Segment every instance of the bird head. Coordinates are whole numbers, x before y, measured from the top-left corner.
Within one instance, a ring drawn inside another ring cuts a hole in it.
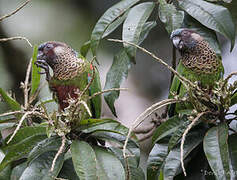
[[[37,63],[43,63],[47,64],[52,68],[61,61],[64,61],[68,58],[65,58],[65,55],[76,56],[76,54],[74,50],[66,44],[61,42],[51,41],[43,43],[38,47]]]
[[[181,52],[184,52],[193,49],[197,44],[199,42],[204,39],[199,35],[199,34],[192,30],[184,28],[180,29],[177,29],[172,32],[170,38],[172,41],[174,46]]]

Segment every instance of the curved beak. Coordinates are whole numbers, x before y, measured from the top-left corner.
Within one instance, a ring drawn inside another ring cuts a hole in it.
[[[181,40],[181,38],[177,36],[174,36],[172,39],[172,41],[174,45],[176,48],[181,48],[179,47]]]
[[[37,67],[41,67],[41,65],[47,65],[46,58],[44,54],[41,50],[38,51],[37,60],[36,59],[35,64]]]

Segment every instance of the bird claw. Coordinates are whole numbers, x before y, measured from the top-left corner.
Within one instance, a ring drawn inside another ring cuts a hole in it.
[[[46,79],[48,82],[51,78],[49,70],[49,65],[44,61],[46,60],[37,60],[35,63],[36,66],[41,68],[44,69],[45,72],[37,72],[40,74],[46,74]]]

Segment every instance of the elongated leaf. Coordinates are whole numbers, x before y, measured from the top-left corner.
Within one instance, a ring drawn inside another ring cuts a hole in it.
[[[101,114],[101,110],[102,102],[101,95],[98,95],[91,99],[91,103],[93,108],[92,112],[93,118],[100,118]],[[101,85],[100,76],[98,71],[96,67],[95,72],[95,77],[93,82],[92,83],[90,87],[90,91],[91,95],[92,95],[96,93],[101,92]]]
[[[8,147],[6,155],[0,165],[0,171],[6,167],[7,165],[13,161],[17,160],[23,157],[32,150],[35,145],[39,142],[46,138],[48,136],[44,135],[36,135],[29,137],[22,141],[16,144],[9,147]]]
[[[88,133],[92,133],[98,131],[108,131],[112,132],[112,131],[126,136],[128,132],[128,128],[124,126],[117,121],[114,120],[114,121],[102,124],[99,124],[97,125],[83,130],[83,132]],[[132,137],[134,137],[133,135]]]
[[[129,156],[127,162],[128,162],[129,170],[129,178],[126,179],[137,180],[144,180],[145,178],[145,176],[142,169],[139,166],[138,168],[139,163],[134,156]],[[122,150],[120,148],[112,147],[110,149],[113,153],[120,161],[125,169],[126,170],[125,162],[124,159]]]
[[[5,102],[6,102],[11,109],[12,110],[14,111],[19,110],[21,109],[21,105],[14,99],[10,96],[1,88],[0,89],[0,94]]]
[[[159,126],[154,133],[152,139],[152,143],[154,144],[160,140],[168,135],[169,135],[177,130],[179,125],[180,125],[181,121],[181,120],[178,116],[174,116],[170,118]]]
[[[86,56],[90,48],[91,41],[89,41],[85,42],[81,47],[80,49],[80,53],[83,57],[87,57]]]
[[[237,138],[237,134],[231,134],[233,135],[229,136],[228,140],[230,155],[231,160],[231,164],[233,168],[231,172],[233,173],[230,175],[234,176],[231,178],[235,179],[237,178],[237,174],[234,172],[237,172],[237,143],[236,145]]]
[[[145,23],[143,27],[142,31],[140,35],[140,38],[138,44],[141,44],[147,37],[151,29],[152,29],[158,24],[154,21],[149,21]]]
[[[155,144],[149,156],[148,160],[147,175],[147,179],[150,180],[158,179],[159,174],[167,156],[168,150],[168,144]]]
[[[180,153],[180,146],[179,146],[171,151],[170,152],[165,161],[164,172],[164,179],[173,179],[177,172],[180,172],[181,168]],[[184,159],[201,143],[203,138],[202,139],[203,135],[204,137],[205,131],[201,129],[198,131],[190,132],[186,137],[186,139],[184,143]]]
[[[57,151],[60,147],[62,143],[61,137],[60,139],[58,136],[53,136],[55,137],[52,137],[45,139],[37,144],[31,151],[29,154],[27,159],[28,163],[30,162],[42,154],[48,151]]]
[[[95,57],[96,55],[96,51],[100,41],[102,37],[111,24],[119,18],[122,17],[125,12],[131,7],[139,1],[140,0],[124,0],[119,2],[107,10],[98,21],[94,28],[92,33],[91,36],[91,47],[92,53]],[[111,30],[110,32],[112,32]]]
[[[204,151],[207,159],[211,168],[215,175],[217,179],[230,179],[230,173],[229,163],[230,163],[228,146],[227,142],[228,136],[228,127],[226,123],[221,123],[223,124],[220,124],[216,127],[211,128],[206,134],[204,138],[203,145]]]
[[[21,176],[19,180],[54,180],[57,176],[59,173],[62,167],[64,159],[64,153],[61,153],[57,159],[54,168],[54,169],[51,173],[50,171],[52,164],[54,158],[57,152],[58,151],[49,151],[51,152],[47,152],[41,155],[33,161],[30,164],[24,171]]]
[[[96,178],[101,176],[100,175],[97,170],[96,167],[97,162],[95,153],[91,146],[87,143],[83,141],[73,141],[71,145],[71,149],[73,164],[76,172],[80,179],[84,179],[91,180],[98,179]]]
[[[140,35],[142,31],[142,29],[145,23],[149,17],[155,6],[155,3],[147,2],[146,3],[142,3],[134,7],[129,11],[128,16],[125,21],[123,25],[123,28],[122,39],[125,41],[131,42],[137,44],[139,43]],[[135,47],[128,44],[124,43],[124,47],[128,55],[135,64],[135,62],[136,48]]]
[[[106,81],[104,89],[119,88],[123,80],[127,78],[128,74],[128,70],[130,69],[131,65],[131,63],[127,54],[124,50],[121,50],[118,54],[114,56],[114,58],[113,63],[108,72],[106,76]],[[119,97],[120,91],[110,91],[112,92],[104,93],[104,98],[114,116],[118,117],[117,116],[116,111],[114,105],[115,100]]]
[[[22,174],[27,167],[27,163],[25,163],[27,162],[23,163],[19,165],[14,168],[13,169],[11,174],[11,178],[9,179],[14,180],[19,180],[19,176],[20,178]]]
[[[106,81],[104,89],[119,88],[122,82],[127,78],[129,69],[131,68],[131,63],[127,54],[124,50],[121,50],[118,54],[114,56],[114,58],[113,63],[108,72],[106,76]],[[116,111],[114,105],[115,100],[118,99],[120,93],[118,92],[120,91],[110,91],[112,92],[105,93],[104,96],[105,100],[114,116],[118,116],[116,114]],[[151,29],[155,27],[156,26],[156,22],[152,21],[150,22],[146,22],[143,27],[142,31],[140,35],[139,43],[138,44],[142,43],[148,35]]]
[[[37,90],[40,83],[40,74],[37,72],[40,72],[40,67],[37,67],[35,64],[35,63],[37,59],[38,47],[36,44],[34,47],[32,61],[32,65],[31,80],[31,90],[30,94],[33,95],[36,91]]]
[[[58,178],[62,178],[70,180],[79,180],[79,177],[78,177],[74,168],[73,161],[72,163],[72,158],[65,160],[62,168],[61,169],[60,174],[59,172]]]
[[[109,152],[104,149],[94,146],[93,148],[95,152],[97,161],[98,162],[96,167],[100,173],[101,175],[101,179],[106,180],[116,179],[117,180],[125,180],[125,171],[121,163],[117,157],[110,152]]]
[[[235,41],[235,26],[233,22],[230,14],[227,8],[224,7],[219,5],[210,3],[202,0],[179,0],[179,6],[183,9],[194,18],[200,22],[202,24],[207,27],[220,33],[225,36],[225,37],[230,39],[231,43],[231,50],[233,49]]]
[[[187,14],[185,14],[184,25],[184,27],[191,29],[199,33],[210,45],[218,55],[221,55],[221,49],[219,44],[218,41],[215,31],[212,30],[203,25],[189,15]]]
[[[107,36],[111,33],[124,21],[127,16],[128,13],[126,12],[121,16],[119,17],[107,27],[106,31],[104,32],[101,39],[105,38]],[[87,43],[86,41],[80,49],[80,52],[82,56],[86,57],[87,54],[90,49],[91,43],[91,41],[87,41]]]
[[[168,147],[168,151],[169,151],[174,148],[174,146],[178,143],[182,136],[184,132],[187,128],[188,126],[191,122],[189,121],[184,121],[178,128],[174,133],[170,139],[169,142]]]
[[[6,149],[8,149],[11,145],[19,143],[22,141],[23,141],[27,138],[33,136],[33,135],[46,134],[46,127],[38,126],[34,127],[25,127],[20,129],[13,138],[7,146]],[[5,140],[5,142],[7,142],[11,135],[9,135]]]
[[[95,137],[103,140],[107,140],[108,141],[117,143],[121,145],[122,146],[125,142],[126,138],[127,137],[115,131],[98,130],[96,131],[94,131],[91,135],[95,136]],[[137,148],[139,147],[138,144],[130,139],[128,142],[127,147],[130,148]]]
[[[237,91],[233,93],[231,97],[231,101],[230,105],[232,106],[236,104],[237,102]]]
[[[184,12],[182,11],[177,10],[176,8],[173,4],[169,4],[164,0],[159,0],[159,17],[161,21],[165,24],[165,27],[168,33],[171,34],[172,31],[181,27],[182,24],[184,19]]]

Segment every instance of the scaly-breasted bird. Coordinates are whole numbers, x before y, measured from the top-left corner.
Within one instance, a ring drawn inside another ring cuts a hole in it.
[[[180,53],[181,57],[179,64],[177,68],[177,72],[192,82],[197,81],[201,87],[201,88],[205,88],[211,90],[215,86],[215,82],[222,78],[224,73],[224,70],[221,59],[210,46],[208,42],[201,36],[196,32],[192,30],[184,28],[185,29],[177,29],[172,32],[170,37],[174,45]],[[175,75],[171,87],[169,91],[180,95],[181,97],[185,95],[186,91],[185,87],[181,83]],[[170,117],[174,115],[174,112],[181,108],[170,106],[169,111],[169,115]],[[173,98],[173,95],[170,93],[169,98]]]
[[[37,60],[35,64],[45,70],[46,78],[49,84],[49,87],[52,92],[55,99],[59,105],[59,109],[63,111],[69,106],[68,100],[71,98],[78,98],[78,93],[82,92],[86,87],[92,78],[93,68],[92,64],[66,44],[61,42],[51,41],[41,44],[38,48],[38,53]],[[101,113],[101,96],[96,96],[88,102],[86,102],[94,118],[99,118]],[[84,97],[87,96],[87,97],[97,92],[101,91],[101,86],[98,72],[95,68],[95,77],[91,85],[84,95]],[[83,111],[81,117],[84,119],[89,118],[89,114],[83,106],[80,110]],[[53,77],[50,76],[49,67],[51,67],[53,71]],[[82,100],[86,100],[83,97]]]

